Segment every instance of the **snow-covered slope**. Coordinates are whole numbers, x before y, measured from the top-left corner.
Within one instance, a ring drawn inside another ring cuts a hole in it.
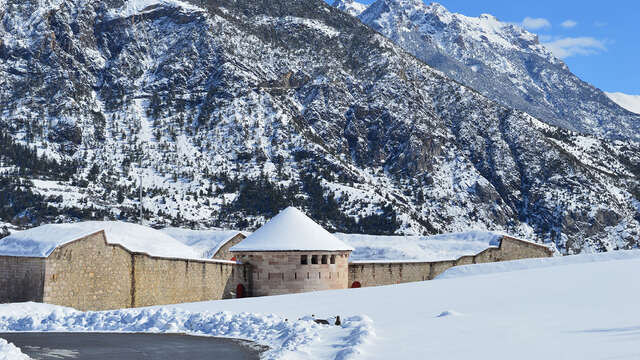
[[[361,14],[361,13],[367,9],[367,5],[357,2],[354,0],[335,0],[332,5],[340,10],[345,12],[353,16],[357,16]]]
[[[135,224],[113,221],[88,221],[83,222],[64,224],[48,224],[22,231],[16,232],[7,237],[0,239],[0,255],[36,257],[48,257],[57,247],[99,231],[104,231],[108,243],[121,245],[130,251],[135,252],[146,253],[153,256],[194,259],[200,258],[200,253],[160,231],[148,227]]]
[[[221,228],[255,229],[286,206],[296,206],[331,232],[422,235],[473,230],[505,232],[540,242],[555,243],[564,253],[634,247],[638,242],[640,146],[632,141],[613,141],[559,129],[489,99],[434,70],[353,17],[318,0],[229,1],[205,2],[204,8],[194,9],[201,1],[162,1],[149,7],[147,0],[94,2],[85,0],[15,2],[0,14],[0,105],[0,218],[23,228],[45,223],[107,218],[137,221],[141,204],[146,222],[158,227]],[[143,189],[142,205],[139,200],[140,184]]]
[[[608,97],[622,107],[630,111],[635,113],[640,114],[640,95],[630,95],[619,92],[612,93],[606,93]]]
[[[438,2],[427,5],[421,0],[377,0],[359,15],[360,19],[394,41],[406,50],[454,79],[479,91],[488,97],[510,107],[524,111],[548,123],[579,132],[618,139],[640,139],[640,116],[629,113],[612,101],[601,91],[576,77],[565,64],[540,43],[538,37],[516,25],[500,21],[492,15],[484,14],[476,18],[450,12]]]

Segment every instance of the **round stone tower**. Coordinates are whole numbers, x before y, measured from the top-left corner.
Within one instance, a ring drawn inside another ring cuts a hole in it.
[[[353,249],[320,226],[296,208],[290,207],[285,209],[253,233],[230,249],[240,262],[251,265],[251,273],[248,292],[248,296],[262,296],[348,288],[348,258]]]

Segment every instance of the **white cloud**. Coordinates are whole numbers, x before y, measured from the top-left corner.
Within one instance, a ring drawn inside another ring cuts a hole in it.
[[[543,44],[556,56],[560,58],[566,58],[577,55],[591,55],[607,50],[604,41],[599,40],[591,37],[569,37],[565,38],[558,38],[552,41]]]
[[[561,26],[565,28],[572,28],[576,26],[577,26],[578,23],[576,21],[572,20],[567,20],[563,22],[562,22]]]
[[[532,30],[538,30],[544,28],[550,28],[551,24],[547,19],[543,18],[538,18],[524,17],[526,18],[522,21],[522,25],[525,29]]]

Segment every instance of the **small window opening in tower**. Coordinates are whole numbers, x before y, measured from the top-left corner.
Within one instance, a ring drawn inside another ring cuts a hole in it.
[[[301,262],[299,262],[303,265],[307,265],[308,264],[308,260],[307,255],[301,255]]]
[[[312,255],[311,259],[311,263],[314,264],[318,264],[318,256],[316,255]]]
[[[327,264],[328,262],[328,256],[326,255],[322,255],[321,259],[321,263],[323,264]]]

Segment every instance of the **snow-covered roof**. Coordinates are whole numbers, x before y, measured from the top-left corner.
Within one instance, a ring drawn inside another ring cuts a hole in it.
[[[231,247],[230,251],[351,251],[354,249],[340,240],[319,225],[299,210],[293,207],[288,207],[282,211],[245,239],[235,246]]]
[[[235,230],[214,229],[202,230],[181,229],[183,228],[168,227],[160,230],[175,239],[192,248],[200,254],[204,258],[208,259],[215,255],[221,247],[225,245],[237,235],[242,234],[246,237],[251,233]]]
[[[495,232],[477,230],[465,232],[423,236],[382,235],[346,234],[338,233],[334,235],[356,249],[351,253],[350,262],[355,263],[396,262],[425,262],[449,260],[454,260],[462,256],[474,255],[488,248],[499,246],[502,235]]]
[[[128,223],[112,221],[89,221],[85,222],[60,224],[49,224],[36,227],[28,230],[16,232],[0,240],[0,255],[34,257],[47,257],[58,247],[91,234],[104,230],[107,243],[120,245],[132,252],[145,253],[152,256],[178,258],[197,259],[201,258],[197,251],[162,232],[149,227]]]

